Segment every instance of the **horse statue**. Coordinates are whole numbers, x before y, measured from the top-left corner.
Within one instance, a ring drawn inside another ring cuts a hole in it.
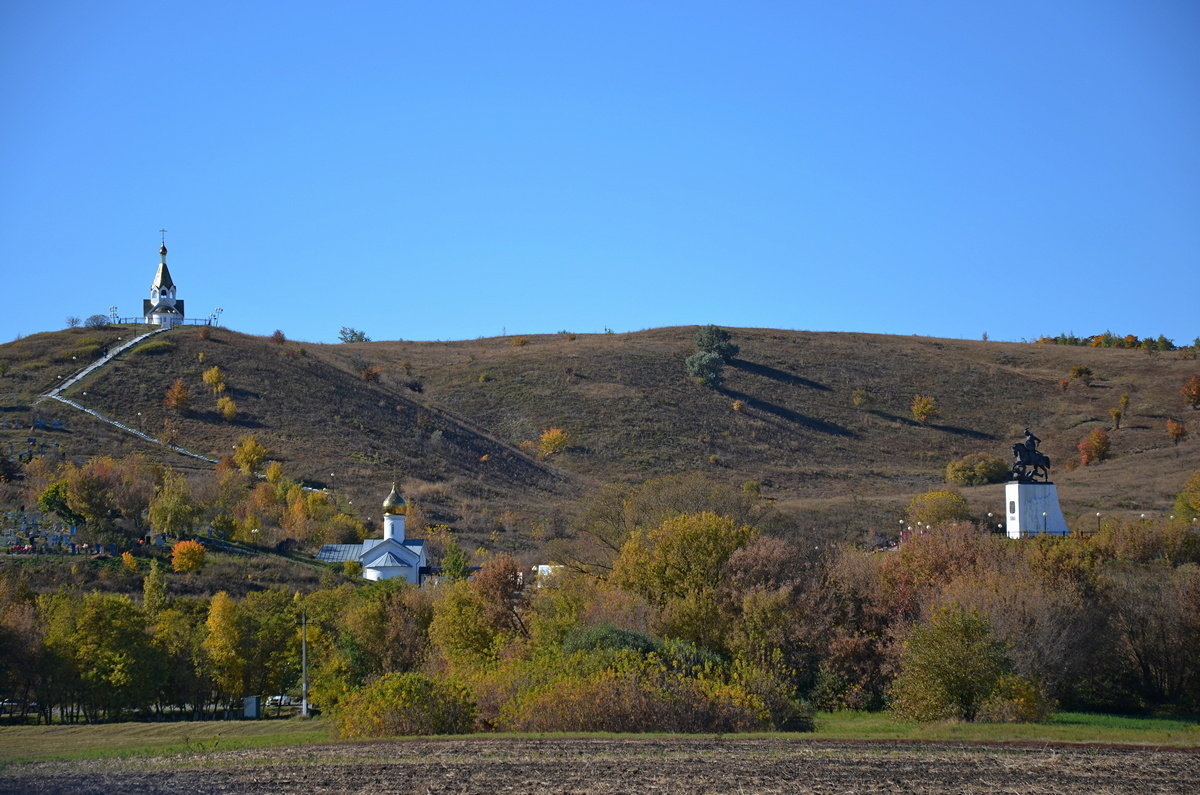
[[[1021,483],[1049,482],[1049,470],[1051,463],[1049,457],[1037,450],[1036,445],[1040,440],[1026,429],[1027,442],[1014,444],[1012,448],[1015,460],[1011,470],[1012,479]]]

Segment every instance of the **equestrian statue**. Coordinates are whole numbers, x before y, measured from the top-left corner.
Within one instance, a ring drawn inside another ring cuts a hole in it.
[[[1011,469],[1011,478],[1018,483],[1049,483],[1049,470],[1051,463],[1049,457],[1039,451],[1036,446],[1042,441],[1027,428],[1024,430],[1025,442],[1014,444],[1012,448],[1015,459]]]

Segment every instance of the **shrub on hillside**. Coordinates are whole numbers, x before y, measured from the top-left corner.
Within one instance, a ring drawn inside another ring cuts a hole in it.
[[[940,415],[940,410],[937,404],[936,400],[933,396],[915,395],[911,407],[912,414],[916,420],[922,424],[926,424],[932,419]]]
[[[174,343],[167,340],[154,340],[140,344],[131,350],[131,355],[159,355],[167,353],[174,349]]]
[[[217,402],[217,410],[225,421],[231,422],[235,420],[238,412],[236,404],[232,399],[226,396],[221,396]]]
[[[906,518],[911,523],[921,523],[935,525],[947,522],[969,520],[971,516],[969,504],[959,493],[949,490],[932,490],[913,497],[906,509]]]
[[[1200,409],[1200,375],[1193,375],[1186,381],[1181,389],[1181,392],[1188,404],[1194,409]]]
[[[946,480],[950,483],[967,486],[983,485],[1006,481],[1010,473],[1010,467],[1008,463],[996,456],[981,452],[967,455],[962,458],[947,465],[946,472]]]
[[[552,427],[547,429],[540,435],[537,447],[539,457],[543,459],[566,450],[569,442],[569,437],[567,433],[561,429],[556,427]]]
[[[1070,379],[1075,379],[1079,380],[1089,387],[1094,377],[1092,370],[1088,367],[1084,365],[1075,365],[1070,368],[1068,375]]]
[[[335,718],[341,738],[458,734],[471,732],[477,708],[465,689],[451,682],[439,681],[418,673],[390,673],[346,698],[339,705]]]
[[[1092,430],[1090,434],[1078,443],[1077,448],[1081,454],[1080,463],[1085,466],[1103,461],[1110,457],[1110,440],[1108,434],[1101,429],[1097,428]]]

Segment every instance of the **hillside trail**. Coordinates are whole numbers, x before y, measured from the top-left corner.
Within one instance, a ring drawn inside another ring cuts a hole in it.
[[[168,327],[161,327],[135,337],[117,347],[60,383],[53,389],[39,396],[34,405],[46,399],[52,399],[84,412],[116,428],[134,435],[145,441],[161,446],[181,455],[201,460],[216,465],[217,460],[172,444],[167,443],[144,432],[112,419],[71,399],[62,396],[62,392],[79,382],[84,378],[114,360],[118,355],[150,337],[168,330]]]

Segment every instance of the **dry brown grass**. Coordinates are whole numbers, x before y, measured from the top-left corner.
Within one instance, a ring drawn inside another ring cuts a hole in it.
[[[874,335],[739,329],[732,333],[741,350],[719,391],[697,386],[683,375],[683,361],[692,351],[693,326],[613,335],[528,335],[519,347],[506,338],[451,342],[381,342],[351,345],[278,344],[219,328],[206,341],[189,328],[165,333],[175,349],[152,359],[125,356],[73,390],[71,395],[119,420],[157,433],[165,419],[160,396],[180,376],[199,390],[203,369],[220,365],[240,412],[233,423],[222,420],[208,396],[198,397],[191,412],[178,420],[181,444],[208,455],[225,456],[241,434],[254,431],[291,476],[343,492],[371,518],[392,479],[419,493],[429,522],[449,522],[512,548],[533,545],[532,535],[506,533],[505,528],[530,526],[604,482],[636,482],[671,472],[699,470],[727,483],[761,482],[764,495],[794,515],[796,533],[850,534],[892,529],[910,496],[941,484],[947,462],[973,452],[1006,456],[1026,425],[1043,437],[1068,517],[1166,510],[1189,472],[1200,468],[1200,444],[1191,439],[1174,448],[1164,429],[1167,415],[1188,415],[1179,387],[1200,364],[1169,353]],[[88,331],[52,332],[0,347],[10,373],[0,379],[8,416],[25,416],[32,395],[53,381],[55,361]],[[71,430],[62,437],[73,456],[141,447],[69,409],[38,408],[67,419]],[[1087,431],[1111,425],[1108,411],[1126,392],[1132,401],[1120,430],[1111,431],[1114,460],[1069,472],[1063,466]],[[561,427],[570,437],[569,448],[546,464],[517,449],[549,427]],[[980,514],[1001,509],[1001,486],[963,489]],[[923,427],[909,411],[915,394],[934,395],[943,414]],[[1090,367],[1096,377],[1089,388],[1075,380],[1064,393],[1058,383],[1076,363]],[[863,408],[853,406],[854,389],[869,390],[874,402]],[[362,381],[363,367],[379,368],[377,381]]]

